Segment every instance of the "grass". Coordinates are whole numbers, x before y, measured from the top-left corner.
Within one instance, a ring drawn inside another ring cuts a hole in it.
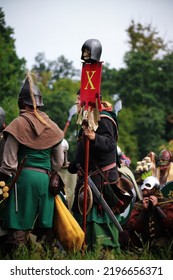
[[[33,243],[27,248],[26,246],[22,246],[17,249],[10,255],[8,253],[4,255],[0,252],[0,259],[3,260],[171,260],[173,255],[172,254],[172,248],[171,244],[168,248],[157,248],[154,252],[149,251],[147,245],[141,250],[123,250],[118,254],[113,250],[105,249],[98,243],[94,250],[90,251],[85,250],[85,251],[70,252],[66,252],[63,250],[56,247],[53,251],[48,248],[44,248],[40,243]]]

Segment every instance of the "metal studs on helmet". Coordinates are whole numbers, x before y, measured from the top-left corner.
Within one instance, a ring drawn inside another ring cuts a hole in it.
[[[18,98],[19,103],[19,105],[22,100],[24,104],[28,105],[33,106],[33,102],[31,96],[31,90],[29,81],[27,76],[20,90],[19,95],[19,100]],[[35,99],[36,105],[37,107],[41,107],[44,106],[42,99],[42,96],[40,91],[38,87],[33,83],[32,86],[32,91]]]
[[[82,47],[81,51],[82,51],[81,59],[87,62],[91,62],[98,61],[96,62],[100,61],[100,59],[102,51],[102,46],[99,40],[97,39],[90,39],[86,40]],[[84,53],[86,51],[88,51],[88,56],[85,56]]]

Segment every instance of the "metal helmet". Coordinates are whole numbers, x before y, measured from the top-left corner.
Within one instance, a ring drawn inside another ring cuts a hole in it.
[[[83,45],[81,50],[82,52],[81,59],[87,62],[98,61],[99,61],[101,56],[102,50],[102,46],[99,40],[97,39],[89,39],[85,41]],[[89,52],[89,59],[86,60],[84,56],[84,50],[88,50]]]
[[[3,126],[4,122],[5,124],[5,119],[6,115],[5,112],[1,106],[0,109],[0,133],[2,131],[4,127]]]
[[[160,184],[158,179],[156,179],[158,178],[154,176],[150,176],[146,178],[143,183],[141,187],[141,190],[146,189],[150,190],[155,187],[155,188],[159,189],[160,188]]]
[[[44,106],[42,99],[42,96],[40,91],[38,87],[33,83],[32,84],[32,90],[31,88],[28,77],[27,76],[20,90],[19,95],[18,103],[20,108],[20,103],[22,102],[27,105],[33,106],[34,105],[31,97],[31,93],[32,91],[34,96],[35,102],[37,107],[41,107]]]
[[[158,158],[158,162],[157,165],[159,166],[168,165],[172,160],[172,155],[171,151],[165,149],[161,151]]]

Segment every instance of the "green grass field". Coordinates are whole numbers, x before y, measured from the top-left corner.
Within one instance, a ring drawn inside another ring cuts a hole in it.
[[[95,247],[95,249],[91,251],[83,250],[75,252],[71,251],[67,252],[55,246],[52,251],[48,248],[44,248],[40,243],[34,242],[30,244],[29,248],[22,246],[13,252],[9,256],[9,253],[3,254],[1,250],[0,255],[0,259],[3,260],[173,260],[172,244],[167,248],[161,248],[163,249],[158,248],[153,252],[149,252],[147,245],[141,250],[132,250],[134,251],[125,250],[118,254],[113,250],[107,250],[101,247],[98,243]]]

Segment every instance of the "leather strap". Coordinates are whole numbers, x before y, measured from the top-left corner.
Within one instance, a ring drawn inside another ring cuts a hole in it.
[[[115,167],[116,165],[115,161],[114,163],[108,165],[101,168],[99,168],[95,163],[97,170],[93,172],[90,174],[91,176],[96,175],[99,173],[101,173],[102,177],[103,176],[103,172],[111,169]]]
[[[39,172],[49,175],[49,171],[41,168],[33,167],[28,167],[30,166],[22,168],[25,169]]]

